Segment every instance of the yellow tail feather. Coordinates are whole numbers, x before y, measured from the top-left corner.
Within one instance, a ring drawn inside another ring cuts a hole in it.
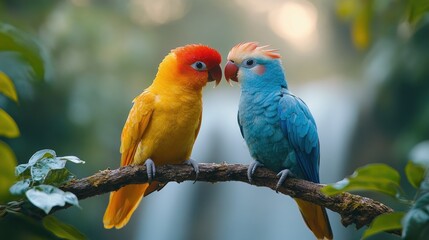
[[[305,201],[298,199],[294,199],[297,203],[306,224],[316,237],[318,239],[326,239],[328,240],[333,239],[333,235],[328,217],[325,208],[315,204]]]
[[[133,213],[138,206],[146,190],[149,186],[149,184],[136,184],[128,185],[119,189],[119,190],[111,193],[109,203],[104,215],[103,220],[104,227],[108,229],[115,227],[115,228],[119,229],[126,225],[130,219]]]

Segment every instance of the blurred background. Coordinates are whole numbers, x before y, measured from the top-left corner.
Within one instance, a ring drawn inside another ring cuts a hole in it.
[[[291,91],[302,98],[310,108],[317,122],[321,145],[321,182],[328,183],[339,181],[358,167],[372,162],[384,162],[402,171],[412,147],[429,138],[429,18],[420,7],[429,8],[425,1],[381,1],[340,0],[325,2],[301,0],[284,1],[278,0],[123,0],[89,0],[53,1],[1,0],[0,5],[0,21],[13,26],[26,33],[39,46],[45,70],[36,80],[32,70],[7,61],[17,56],[7,52],[0,53],[0,69],[10,76],[16,86],[20,100],[18,105],[1,96],[0,104],[17,122],[22,136],[14,139],[2,139],[11,146],[19,163],[26,163],[34,152],[47,148],[54,149],[58,155],[75,155],[87,162],[84,166],[69,166],[78,177],[84,177],[106,168],[118,168],[120,135],[133,98],[150,85],[161,59],[173,48],[190,43],[206,44],[219,50],[224,58],[235,44],[245,41],[256,41],[279,49]],[[104,230],[102,218],[108,199],[108,194],[80,201],[81,209],[75,207],[55,213],[58,218],[76,227],[90,239],[302,239],[313,239],[311,232],[307,229],[293,200],[271,190],[233,182],[214,184],[170,183],[164,189],[145,198],[127,226],[120,230]],[[236,123],[236,115],[240,90],[238,85],[231,87],[224,82],[215,89],[210,85],[204,90],[204,113],[200,134],[195,144],[192,158],[200,162],[250,163],[251,159]],[[12,218],[0,221],[1,235],[9,239],[57,239],[36,223]],[[354,226],[342,227],[338,213],[328,212],[336,239],[359,239]],[[380,195],[369,195],[394,207],[396,203]],[[382,239],[392,237],[387,234]]]

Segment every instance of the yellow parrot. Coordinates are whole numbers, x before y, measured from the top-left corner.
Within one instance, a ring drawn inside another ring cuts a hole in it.
[[[198,164],[189,158],[201,124],[202,114],[202,88],[210,81],[220,82],[222,75],[220,66],[221,56],[216,50],[204,45],[193,44],[177,48],[171,51],[160,64],[155,78],[152,84],[133,100],[134,105],[131,109],[121,135],[121,166],[133,164],[146,164],[149,183],[128,185],[110,194],[110,199],[103,219],[104,227],[109,229],[114,227],[118,229],[124,227],[127,223],[143,197],[159,188],[158,182],[150,182],[155,174],[155,165],[178,164],[187,163],[193,166],[194,170],[198,175]]]

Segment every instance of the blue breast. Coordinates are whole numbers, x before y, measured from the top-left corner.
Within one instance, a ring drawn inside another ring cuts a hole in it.
[[[281,92],[251,92],[243,91],[240,101],[239,110],[239,123],[242,129],[243,136],[248,146],[251,156],[268,168],[277,172],[286,168],[294,172],[295,167],[297,167],[295,153],[287,138],[282,132],[280,124],[280,118],[278,112],[278,104],[281,96]]]

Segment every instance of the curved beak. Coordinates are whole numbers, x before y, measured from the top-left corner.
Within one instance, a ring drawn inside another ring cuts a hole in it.
[[[220,82],[222,78],[222,71],[220,66],[218,65],[212,68],[208,71],[208,80],[209,82],[216,81],[215,86],[217,86]]]
[[[237,76],[238,70],[238,68],[234,62],[230,61],[228,61],[225,67],[224,73],[225,75],[225,77],[228,83],[230,82],[230,80],[237,82],[238,82]]]

